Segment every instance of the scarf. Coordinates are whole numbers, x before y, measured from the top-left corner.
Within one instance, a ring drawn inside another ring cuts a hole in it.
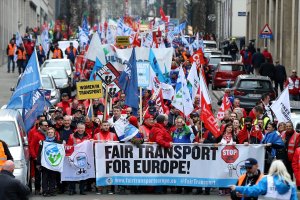
[[[47,136],[46,135],[45,141],[48,142],[53,142],[55,139],[55,137],[51,137],[51,138]]]

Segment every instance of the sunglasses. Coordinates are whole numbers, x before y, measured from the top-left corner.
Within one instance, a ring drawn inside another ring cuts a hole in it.
[[[249,166],[245,167],[247,169],[252,169],[252,165],[251,167]]]

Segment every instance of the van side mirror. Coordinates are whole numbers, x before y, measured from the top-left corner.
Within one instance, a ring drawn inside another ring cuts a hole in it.
[[[28,146],[28,138],[26,136],[22,138],[24,138],[24,145],[27,146]]]

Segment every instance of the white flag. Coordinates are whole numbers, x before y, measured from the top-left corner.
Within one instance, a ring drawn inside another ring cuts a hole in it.
[[[286,122],[291,121],[291,115],[290,102],[288,88],[285,88],[283,92],[282,92],[280,96],[271,106],[271,108],[275,115],[279,123],[280,122]]]
[[[173,87],[172,86],[172,85],[164,83],[161,83],[162,93],[164,99],[172,100],[175,93],[175,91]]]
[[[19,33],[18,31],[16,34],[16,41],[15,41],[17,46],[19,47],[21,43],[22,45],[23,43],[22,38],[20,34]]]
[[[42,31],[41,40],[41,44],[45,53],[45,55],[47,55],[49,50],[49,40],[48,29],[44,29],[43,33]]]
[[[190,96],[189,90],[187,86],[187,83],[182,66],[179,71],[179,73],[175,89],[175,94],[174,98],[171,104],[182,112],[187,116],[194,110],[193,103]]]
[[[115,39],[112,31],[110,26],[107,27],[107,32],[106,36],[107,44],[114,44],[115,43]]]
[[[74,151],[70,157],[65,157],[63,170],[61,174],[61,181],[76,181],[85,180],[91,178],[95,178],[94,156],[93,149],[93,142],[89,141],[85,141],[83,142],[78,144],[74,147]]]
[[[195,61],[192,65],[191,69],[188,75],[187,79],[190,83],[192,86],[192,99],[194,102],[195,96],[196,96],[200,85],[200,81],[197,71],[196,67],[196,63]]]
[[[43,144],[43,148],[41,154],[41,165],[46,168],[50,170],[55,171],[62,172],[63,170],[63,163],[65,156],[65,151],[64,146],[65,145],[52,142],[48,142],[44,141]]]
[[[88,43],[89,39],[88,35],[86,35],[86,34],[82,28],[81,27],[77,27],[79,28],[79,38],[78,36],[80,43],[80,47],[84,48]]]

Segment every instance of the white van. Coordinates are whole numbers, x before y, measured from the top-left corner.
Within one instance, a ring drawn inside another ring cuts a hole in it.
[[[18,111],[10,109],[0,109],[0,139],[6,142],[8,146],[12,156],[14,160],[15,165],[14,176],[24,184],[28,185],[29,177],[29,167],[30,169],[29,160],[29,155],[28,142],[22,117]]]

